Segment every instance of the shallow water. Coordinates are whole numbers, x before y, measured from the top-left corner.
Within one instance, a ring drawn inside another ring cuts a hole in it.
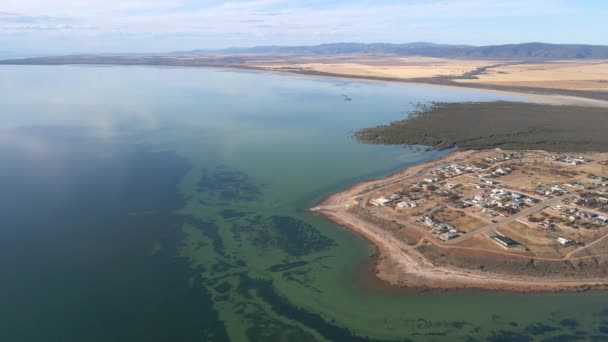
[[[439,157],[442,153],[413,148],[360,145],[350,138],[355,130],[402,118],[417,102],[509,99],[498,94],[426,86],[355,82],[214,69],[126,67],[4,66],[0,68],[0,254],[1,273],[0,339],[10,341],[166,341],[215,340],[310,341],[314,340],[529,341],[607,340],[608,336],[608,296],[603,293],[529,295],[479,293],[399,294],[369,290],[357,272],[373,251],[370,245],[351,233],[305,212],[314,202],[359,180],[385,175],[400,168]],[[354,101],[343,101],[341,94],[348,94]]]

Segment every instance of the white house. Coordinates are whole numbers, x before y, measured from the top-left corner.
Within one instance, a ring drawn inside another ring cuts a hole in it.
[[[373,205],[378,206],[385,206],[390,200],[384,197],[378,197],[380,198],[373,199],[369,202]]]

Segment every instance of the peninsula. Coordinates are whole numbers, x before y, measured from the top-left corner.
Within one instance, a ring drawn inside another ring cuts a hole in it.
[[[377,247],[376,272],[379,278],[399,287],[431,289],[477,288],[523,292],[550,291],[581,291],[593,289],[608,289],[608,180],[608,121],[606,108],[559,106],[530,103],[494,102],[490,103],[442,103],[425,106],[405,120],[356,132],[356,138],[366,143],[425,145],[435,149],[458,148],[441,159],[409,168],[383,179],[363,182],[330,197],[311,210],[362,235]]]
[[[558,154],[541,151],[509,151],[493,149],[480,151],[474,150],[453,152],[438,160],[409,168],[383,179],[361,183],[328,198],[312,210],[360,234],[375,244],[378,250],[376,269],[378,277],[396,286],[428,289],[478,288],[517,291],[577,291],[608,288],[608,250],[606,240],[608,233],[608,153]]]

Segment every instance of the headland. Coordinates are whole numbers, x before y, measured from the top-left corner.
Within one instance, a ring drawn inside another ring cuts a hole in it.
[[[608,250],[605,243],[608,232],[608,139],[608,110],[601,108],[546,105],[536,103],[491,102],[487,103],[437,103],[424,106],[404,120],[356,132],[355,137],[364,143],[407,145],[424,145],[432,149],[457,149],[440,159],[408,168],[385,178],[359,183],[344,191],[331,196],[311,210],[365,237],[377,247],[376,272],[378,277],[395,286],[426,289],[453,289],[471,288],[525,292],[552,291],[579,291],[608,288]]]

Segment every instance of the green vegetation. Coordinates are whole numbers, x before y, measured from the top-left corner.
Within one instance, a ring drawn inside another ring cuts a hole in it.
[[[533,149],[567,152],[598,151],[608,151],[608,110],[604,108],[565,106],[500,101],[483,103],[479,102],[467,103],[435,103],[421,108],[409,118],[386,125],[360,130],[355,135],[358,140],[365,143],[398,145],[403,144],[426,145],[438,150],[456,147],[467,150],[497,148],[518,150]]]

